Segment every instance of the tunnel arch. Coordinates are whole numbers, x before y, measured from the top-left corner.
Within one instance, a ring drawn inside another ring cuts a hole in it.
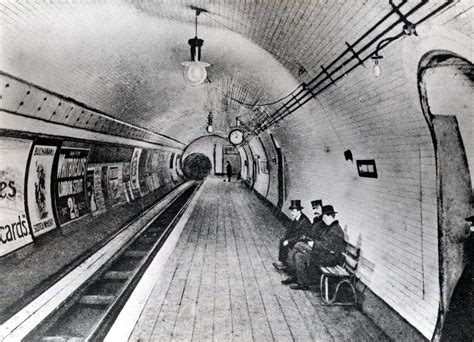
[[[204,135],[195,139],[188,144],[183,151],[183,160],[193,153],[199,153],[205,155],[211,161],[211,169],[210,174],[215,175],[220,175],[225,173],[225,165],[228,160],[231,164],[233,173],[236,176],[241,173],[242,169],[241,160],[236,146],[232,145],[227,139],[227,138],[218,133],[210,135]]]
[[[465,104],[463,108],[450,106],[449,110],[438,105],[439,101],[449,102],[449,99],[458,101],[458,93],[472,89],[474,81],[472,77],[473,65],[469,60],[453,52],[445,50],[434,50],[426,53],[420,60],[418,74],[418,86],[421,106],[429,127],[436,155],[436,170],[438,201],[438,225],[440,301],[438,318],[433,340],[444,339],[448,336],[468,334],[467,330],[470,322],[463,321],[466,317],[462,313],[466,298],[461,299],[456,293],[466,292],[465,287],[469,288],[472,280],[468,269],[469,265],[468,244],[473,242],[469,240],[469,224],[465,223],[465,218],[472,215],[473,198],[472,177],[474,165],[472,154],[472,123],[472,104]],[[444,76],[442,68],[454,73],[446,83],[438,79]],[[468,82],[467,86],[460,83],[461,77]],[[461,122],[468,124],[461,128]],[[438,85],[434,84],[438,80]]]
[[[183,162],[183,172],[186,178],[196,180],[202,180],[206,178],[210,174],[212,167],[211,161],[209,159],[206,155],[199,153],[192,153],[185,158]]]
[[[99,109],[108,115],[168,136],[186,144],[203,133],[199,124],[203,120],[200,108],[222,114],[214,119],[221,122],[224,127],[234,120],[233,115],[227,115],[227,107],[219,98],[227,86],[247,92],[254,100],[258,97],[273,98],[286,94],[298,86],[298,81],[283,64],[263,47],[243,34],[201,21],[199,25],[200,36],[206,37],[203,58],[212,65],[209,70],[209,83],[204,87],[188,87],[183,78],[183,67],[177,62],[189,59],[188,43],[189,36],[194,30],[194,24],[187,15],[169,16],[162,11],[146,14],[150,9],[130,0],[114,4],[79,3],[68,6],[52,6],[45,3],[31,11],[38,20],[29,21],[17,20],[34,32],[43,32],[38,40],[20,46],[19,42],[26,31],[15,25],[8,27],[7,36],[14,36],[19,39],[6,39],[4,48],[8,51],[3,68],[7,72]],[[87,52],[83,49],[78,49],[71,37],[88,36],[88,46],[98,47]],[[50,51],[63,51],[64,56],[75,54],[76,58],[58,58],[51,64]],[[109,76],[117,72],[130,81],[129,87]],[[89,18],[97,18],[89,25],[80,25],[85,7]],[[54,17],[62,19],[51,23],[45,23],[39,18]],[[128,52],[135,49],[142,51],[135,56]],[[18,64],[17,54],[21,55],[25,62]],[[101,41],[111,36],[106,47]],[[87,83],[88,87],[80,92],[81,84]],[[55,40],[46,38],[50,34],[59,38]],[[77,83],[73,80],[77,77],[85,81]],[[42,45],[42,52],[32,47]],[[156,63],[149,63],[150,58],[156,58]],[[90,73],[83,73],[87,68],[93,68]],[[25,34],[24,39],[28,40],[33,36]],[[113,21],[115,16],[124,19]],[[237,105],[230,105],[235,112]],[[169,44],[178,41],[184,44]],[[247,120],[247,113],[241,118]],[[109,15],[102,17],[106,11]],[[60,72],[68,69],[68,73]]]
[[[225,136],[217,133],[213,133],[215,134],[202,135],[196,138],[189,142],[183,150],[183,157],[193,145],[204,139],[215,138],[220,138],[225,140],[226,138]]]

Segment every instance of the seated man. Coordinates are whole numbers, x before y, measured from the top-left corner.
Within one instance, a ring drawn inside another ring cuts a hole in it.
[[[339,264],[343,264],[344,260],[343,252],[345,248],[344,233],[335,217],[336,213],[331,205],[323,206],[322,213],[322,219],[326,227],[317,240],[311,241],[307,244],[312,248],[309,252],[306,250],[298,251],[294,257],[296,266],[293,270],[293,277],[288,278],[285,284],[294,283],[290,288],[298,290],[298,289],[307,290],[310,284],[309,277],[312,270],[321,266],[334,266]]]
[[[291,204],[289,208],[291,211],[290,213],[293,220],[292,224],[286,229],[284,236],[280,239],[279,248],[279,253],[278,262],[274,262],[273,265],[276,269],[281,270],[285,270],[287,266],[287,262],[288,256],[290,250],[302,236],[308,233],[311,224],[308,218],[302,213],[301,200],[291,200]]]
[[[324,224],[320,224],[322,223],[322,206],[323,208],[322,200],[315,200],[311,202],[312,207],[314,216],[312,225],[311,226],[309,234],[307,237],[310,240],[317,240],[321,234],[324,229]]]
[[[290,270],[292,269],[295,270],[296,266],[295,256],[297,252],[310,252],[311,248],[309,245],[310,241],[318,240],[320,236],[325,227],[325,225],[323,221],[321,216],[322,210],[322,200],[315,200],[311,202],[313,210],[314,217],[313,222],[308,232],[299,239],[294,248],[290,251],[287,263]],[[285,284],[286,280],[281,283]]]

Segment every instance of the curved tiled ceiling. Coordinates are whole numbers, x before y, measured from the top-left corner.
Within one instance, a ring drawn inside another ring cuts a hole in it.
[[[238,104],[271,102],[288,94],[302,82],[307,81],[320,71],[320,64],[329,62],[346,48],[344,41],[353,41],[391,9],[387,2],[375,0],[353,1],[299,1],[172,1],[112,1],[91,0],[87,1],[37,2],[15,1],[2,4],[2,52],[1,70],[53,91],[75,99],[119,119],[174,138],[186,144],[205,133],[208,112],[212,110],[216,132],[225,135],[238,115],[246,122],[275,110],[278,105],[255,107]],[[199,15],[198,37],[205,39],[202,60],[213,64],[208,70],[210,82],[197,86],[189,86],[183,81],[181,63],[190,59],[187,40],[194,36],[195,11],[191,9],[191,5],[204,8],[210,12]]]

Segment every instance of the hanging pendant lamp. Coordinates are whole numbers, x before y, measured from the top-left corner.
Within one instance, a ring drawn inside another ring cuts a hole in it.
[[[191,7],[196,10],[195,23],[195,37],[188,40],[188,44],[190,45],[191,61],[181,63],[181,65],[185,66],[184,74],[184,80],[191,85],[197,85],[201,84],[206,80],[207,76],[207,72],[206,68],[212,65],[205,62],[200,62],[201,56],[201,47],[203,46],[204,40],[197,37],[197,18],[201,12],[207,12],[207,10],[195,7]]]

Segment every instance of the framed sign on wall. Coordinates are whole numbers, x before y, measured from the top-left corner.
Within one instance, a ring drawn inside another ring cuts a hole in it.
[[[358,173],[360,177],[377,178],[378,178],[377,170],[376,167],[375,160],[358,160],[356,161],[357,165]]]
[[[268,168],[268,161],[266,160],[261,160],[259,161],[260,167],[261,172],[267,174],[269,173]]]
[[[237,155],[238,153],[237,149],[233,146],[224,146],[223,149],[224,154],[231,155]]]

